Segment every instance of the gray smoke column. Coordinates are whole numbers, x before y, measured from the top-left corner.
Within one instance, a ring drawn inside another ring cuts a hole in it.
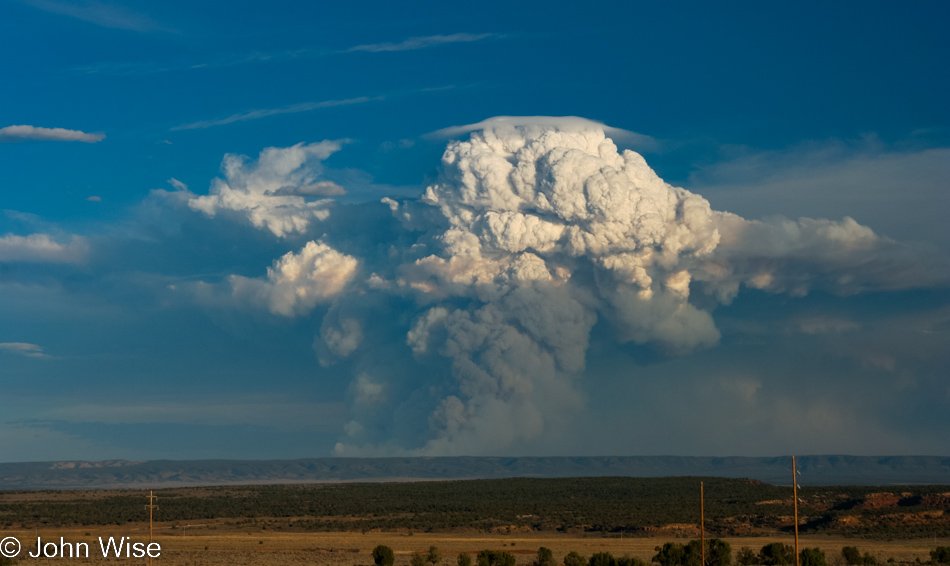
[[[729,213],[713,211],[705,198],[662,181],[636,151],[619,151],[603,125],[577,118],[525,120],[506,118],[450,130],[453,134],[471,131],[469,139],[447,143],[438,179],[419,199],[401,202],[383,199],[406,232],[384,261],[367,262],[337,252],[322,241],[281,259],[262,284],[240,279],[236,294],[253,286],[274,312],[294,317],[322,302],[333,301],[314,344],[325,366],[342,360],[364,360],[351,385],[352,419],[336,451],[341,454],[498,454],[556,431],[584,408],[585,360],[593,326],[602,320],[616,341],[651,345],[671,355],[715,345],[721,337],[709,312],[697,306],[731,301],[742,287],[801,296],[817,288],[844,295],[868,290],[919,287],[946,280],[946,271],[918,250],[881,237],[848,217],[840,221],[814,219],[750,221]],[[381,360],[366,364],[386,349],[367,334],[376,315],[365,305],[388,300],[410,305],[411,315],[402,317],[401,341],[421,367],[443,372],[413,390]],[[387,438],[385,431],[412,418],[425,420],[414,443]],[[333,276],[331,285],[323,284],[318,270]],[[698,292],[706,296],[702,302],[690,302]],[[423,408],[411,415],[404,407]]]
[[[541,436],[546,428],[583,410],[585,400],[578,386],[584,367],[590,332],[600,313],[607,312],[621,341],[654,342],[677,352],[714,344],[719,336],[710,316],[688,302],[690,275],[681,264],[711,255],[721,239],[707,200],[665,183],[654,174],[639,154],[629,151],[620,154],[601,129],[585,124],[556,127],[549,123],[542,126],[504,124],[475,131],[467,141],[451,142],[443,156],[440,182],[428,187],[420,201],[404,205],[387,201],[408,229],[419,229],[418,221],[436,209],[439,222],[419,238],[433,253],[401,266],[394,287],[420,294],[420,302],[437,302],[415,318],[406,340],[417,357],[440,356],[449,358],[457,392],[442,399],[428,420],[433,436],[418,452],[429,454],[489,453]]]

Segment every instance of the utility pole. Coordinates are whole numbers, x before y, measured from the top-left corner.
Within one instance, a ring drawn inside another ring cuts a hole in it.
[[[800,566],[799,542],[798,523],[799,525],[798,512],[798,504],[797,471],[795,463],[795,456],[792,456],[793,476],[793,493],[794,515],[795,552],[795,562],[796,566]]]
[[[158,497],[153,495],[153,491],[151,491],[148,497],[149,501],[149,504],[145,506],[149,511],[149,545],[151,545],[153,541],[153,511],[159,506],[153,503]],[[152,562],[151,554],[149,552],[149,566],[151,566]]]
[[[700,493],[701,523],[700,525],[701,529],[701,562],[702,566],[706,566],[705,555],[705,547],[704,524],[704,492],[703,481],[700,484]]]

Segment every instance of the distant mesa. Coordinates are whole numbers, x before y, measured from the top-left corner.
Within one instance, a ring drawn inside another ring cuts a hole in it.
[[[129,466],[145,463],[145,461],[110,460],[104,461],[69,461],[53,462],[48,469],[57,470],[82,469],[107,468]]]
[[[372,458],[319,458],[292,460],[259,460],[133,461],[125,460],[24,463],[0,463],[0,490],[45,489],[86,489],[311,483],[417,481],[423,480],[490,479],[521,477],[550,478],[622,476],[629,477],[672,477],[693,476],[743,478],[778,485],[791,485],[790,457],[724,457],[633,456],[629,457],[536,457],[514,458],[480,457]],[[950,485],[950,457],[925,456],[802,456],[797,459],[801,485]],[[885,503],[872,498],[864,503],[870,507]],[[762,506],[774,503],[762,500]]]

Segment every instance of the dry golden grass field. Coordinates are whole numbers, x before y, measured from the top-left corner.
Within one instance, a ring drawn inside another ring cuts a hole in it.
[[[585,536],[551,533],[512,534],[508,535],[369,532],[335,533],[292,533],[257,530],[236,530],[219,524],[189,525],[183,530],[167,524],[155,524],[154,540],[162,545],[162,556],[153,561],[154,565],[207,566],[323,565],[332,566],[372,565],[371,551],[378,543],[393,547],[396,554],[396,566],[406,566],[413,552],[422,552],[435,545],[443,555],[443,566],[454,566],[459,552],[475,553],[486,548],[514,553],[520,566],[530,564],[540,546],[551,548],[559,560],[570,551],[576,551],[587,557],[596,552],[609,551],[615,556],[634,556],[649,561],[654,554],[654,547],[674,539],[666,537],[645,538]],[[137,540],[148,540],[148,523],[121,526],[39,530],[4,530],[0,535],[18,537],[25,544],[18,563],[23,566],[46,564],[147,564],[143,559],[103,559],[99,556],[97,536],[129,536]],[[875,541],[860,539],[802,537],[801,547],[821,547],[825,552],[831,565],[838,563],[842,546],[853,545],[885,562],[889,558],[906,563],[930,560],[929,552],[935,545],[934,538],[899,541]],[[91,550],[89,559],[34,559],[26,556],[35,546],[37,535],[46,541],[88,542]],[[745,545],[757,551],[765,544],[778,541],[792,544],[792,538],[777,536],[727,539],[734,552]],[[937,539],[935,544],[948,545],[950,541]]]

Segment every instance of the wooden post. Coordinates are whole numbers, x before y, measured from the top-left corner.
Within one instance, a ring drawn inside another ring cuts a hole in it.
[[[701,531],[701,562],[702,566],[706,566],[705,557],[705,547],[704,524],[704,491],[703,482],[701,482],[700,486],[701,506],[701,525],[700,523]]]
[[[797,471],[795,463],[795,456],[792,456],[793,476],[793,493],[794,515],[795,554],[795,562],[796,566],[800,566],[799,542],[798,523],[799,525],[798,512],[798,502],[797,479]]]
[[[153,495],[153,491],[151,491],[148,497],[149,501],[149,504],[145,506],[149,511],[149,544],[153,543],[153,510],[159,506],[154,504],[154,500],[158,497]],[[149,565],[151,566],[152,560],[150,553],[149,556]]]

